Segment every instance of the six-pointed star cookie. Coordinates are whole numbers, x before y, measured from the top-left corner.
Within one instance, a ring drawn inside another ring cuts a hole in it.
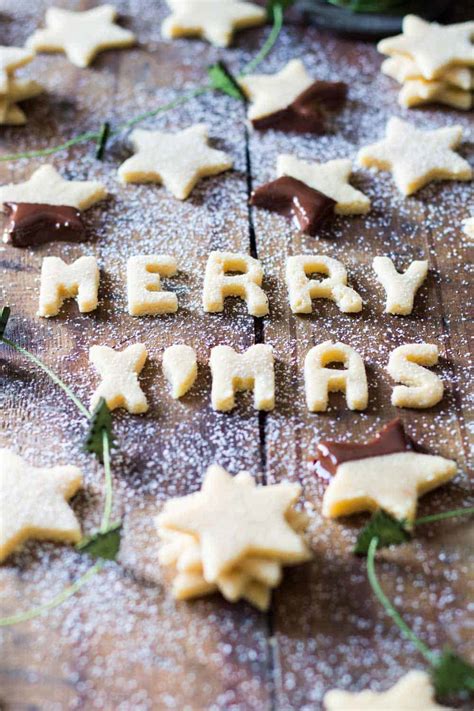
[[[136,153],[121,165],[118,172],[122,182],[139,183],[155,182],[164,184],[176,198],[183,200],[187,198],[200,178],[218,174],[231,168],[233,164],[229,156],[224,152],[211,148],[208,144],[208,131],[206,125],[198,124],[173,134],[157,131],[135,130],[130,137]]]
[[[46,13],[46,28],[35,31],[27,41],[27,46],[36,51],[55,52],[63,51],[67,56],[70,62],[81,68],[88,66],[99,52],[105,49],[127,47],[135,44],[135,35],[130,31],[122,28],[114,23],[117,14],[115,7],[106,4],[87,11],[78,12],[57,8],[49,8]]]
[[[441,75],[446,68],[455,65],[474,65],[474,48],[471,40],[474,35],[474,21],[443,26],[436,23],[430,23],[414,15],[406,15],[403,21],[403,34],[381,40],[377,47],[381,53],[389,55],[407,55],[414,60],[426,79],[434,79]]]
[[[361,166],[391,171],[398,187],[403,194],[410,195],[431,181],[437,179],[471,180],[472,170],[468,162],[453,151],[462,141],[462,127],[457,125],[425,131],[419,129],[411,124],[396,117],[392,117],[387,124],[386,137],[377,143],[364,147],[358,152],[358,161]]]
[[[62,178],[52,165],[43,165],[34,172],[28,180],[22,183],[0,186],[0,203],[10,202],[23,203],[31,203],[68,206],[74,207],[83,211],[107,196],[107,191],[101,183],[96,181],[68,181]]]
[[[66,502],[78,491],[82,484],[82,473],[76,466],[57,466],[49,469],[32,467],[21,458],[8,449],[0,449],[0,562],[29,538],[76,543],[81,539],[81,530],[74,513]]]
[[[322,164],[306,162],[288,154],[278,155],[277,164],[277,176],[289,176],[298,180],[336,201],[334,212],[341,214],[366,214],[370,208],[370,201],[368,197],[351,186],[348,181],[352,170],[351,159],[336,159]]]
[[[162,33],[164,37],[170,39],[185,36],[195,36],[204,38],[216,46],[225,47],[230,44],[234,31],[262,24],[266,21],[266,14],[264,9],[252,3],[238,0],[168,0],[168,4],[173,13],[165,19],[162,25]]]
[[[5,94],[8,92],[9,84],[9,74],[17,68],[29,63],[33,58],[33,53],[27,49],[7,46],[0,46],[0,94]]]
[[[300,535],[295,532],[286,519],[285,513],[297,499],[301,491],[299,485],[287,483],[255,488],[241,485],[221,467],[213,466],[208,469],[200,492],[167,502],[163,512],[157,519],[159,526],[193,535],[200,541],[204,579],[209,583],[214,583],[220,575],[231,569],[242,559],[249,556],[277,557],[282,563],[292,563],[307,560],[308,551]]]
[[[326,711],[432,711],[440,711],[448,708],[437,704],[434,699],[434,690],[430,680],[430,676],[425,672],[413,670],[409,672],[404,676],[393,686],[385,692],[373,692],[369,690],[354,693],[340,690],[332,690],[326,693],[323,703]]]

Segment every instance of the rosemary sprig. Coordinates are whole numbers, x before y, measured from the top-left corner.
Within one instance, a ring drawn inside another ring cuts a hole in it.
[[[102,159],[103,151],[104,125],[109,125],[106,121],[99,130],[82,133],[58,145],[42,149],[35,149],[18,153],[9,154],[0,156],[0,162],[12,161],[31,158],[48,156],[62,151],[79,144],[94,141],[98,144],[96,155],[98,159]],[[141,122],[172,110],[213,89],[212,83],[199,86],[177,98],[152,110],[140,114],[120,124],[114,129],[109,128],[107,139],[128,130]],[[283,26],[284,10],[288,3],[284,0],[278,0],[271,6],[271,12],[273,19],[273,26],[267,39],[255,57],[244,67],[239,76],[252,72],[269,54],[277,41]]]

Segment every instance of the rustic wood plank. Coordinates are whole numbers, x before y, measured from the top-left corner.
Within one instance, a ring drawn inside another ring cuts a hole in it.
[[[310,565],[290,571],[275,596],[272,617],[275,647],[276,708],[320,708],[323,695],[330,688],[385,688],[414,666],[423,667],[423,661],[389,621],[371,592],[365,575],[365,562],[351,555],[351,548],[364,517],[333,523],[321,518],[320,507],[326,483],[318,479],[307,462],[319,438],[365,441],[384,423],[399,415],[414,438],[435,452],[458,460],[460,473],[453,484],[429,495],[420,503],[420,512],[426,513],[472,503],[473,489],[467,473],[462,437],[465,433],[463,395],[468,384],[465,361],[468,346],[466,320],[461,317],[466,286],[460,220],[466,216],[466,201],[472,187],[451,182],[430,186],[408,201],[398,195],[389,176],[357,172],[354,182],[371,196],[374,208],[367,217],[338,218],[314,239],[298,232],[281,217],[253,210],[258,256],[264,261],[271,300],[271,316],[265,320],[263,339],[274,346],[278,364],[276,411],[266,416],[265,431],[268,481],[276,481],[290,477],[304,484],[304,495],[314,513],[310,537],[316,560]],[[358,147],[381,138],[388,116],[402,114],[419,125],[436,126],[457,122],[468,128],[470,118],[455,111],[432,110],[403,112],[396,105],[396,86],[378,72],[380,60],[374,48],[363,43],[333,38],[310,28],[291,29],[282,48],[266,63],[265,71],[277,71],[290,56],[301,56],[316,78],[347,81],[351,89],[346,111],[334,117],[328,135],[317,138],[290,136],[274,133],[251,135],[250,148],[253,187],[275,177],[276,155],[288,152],[309,160],[323,161],[338,157],[354,157]],[[457,522],[420,533],[416,543],[382,555],[380,574],[384,589],[416,631],[436,650],[447,644],[470,656],[469,623],[462,611],[467,609],[472,562],[468,545],[473,528],[467,522]],[[369,408],[362,414],[349,412],[341,395],[332,395],[328,414],[310,414],[305,410],[302,361],[311,346],[328,339],[341,340],[357,349],[366,361],[370,393]],[[310,317],[290,314],[284,282],[284,267],[287,254],[323,254],[340,259],[349,269],[349,283],[360,292],[365,302],[362,314],[342,315],[334,304],[318,300]],[[438,407],[426,411],[398,410],[390,405],[391,382],[384,370],[390,351],[400,344],[417,341],[437,342],[443,355],[437,371],[446,383],[446,395]],[[430,277],[418,294],[415,311],[408,319],[383,315],[383,294],[372,273],[371,262],[375,255],[390,255],[401,268],[415,258],[430,258]]]

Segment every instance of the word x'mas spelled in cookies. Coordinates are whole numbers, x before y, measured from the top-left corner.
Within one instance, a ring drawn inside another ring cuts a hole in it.
[[[298,484],[284,483],[257,488],[254,478],[244,471],[234,477],[218,466],[210,466],[205,476],[201,491],[166,503],[162,513],[156,519],[158,533],[164,542],[160,554],[160,563],[175,566],[178,572],[173,587],[173,595],[181,600],[220,590],[227,599],[235,601],[243,597],[261,609],[267,609],[270,601],[270,589],[280,582],[282,565],[292,565],[306,561],[311,557],[301,534],[298,514],[293,507],[302,491]]]
[[[373,511],[381,508],[398,520],[411,525],[415,519],[418,497],[449,481],[455,476],[457,468],[455,461],[417,451],[417,445],[405,433],[401,421],[395,420],[384,427],[375,438],[364,445],[340,442],[324,441],[318,444],[317,465],[319,473],[328,473],[331,477],[323,498],[323,515],[331,518],[348,515],[362,511]]]
[[[147,358],[147,352],[143,344],[132,344],[120,352],[106,346],[91,346],[89,355],[90,360],[103,379],[91,397],[91,410],[95,409],[101,398],[105,400],[110,411],[122,406],[133,414],[140,414],[148,411],[148,403],[138,381],[138,375],[142,370]]]
[[[30,466],[19,456],[7,449],[0,449],[0,563],[28,539],[51,540],[72,543],[78,542],[81,537],[81,529],[72,509],[67,505],[67,501],[81,488],[83,479],[81,471],[76,466],[58,466],[51,468],[39,468]]]
[[[211,399],[213,408],[220,411],[230,411],[235,405],[235,391],[254,389],[254,408],[260,410],[270,410],[274,408],[275,402],[275,389],[274,360],[271,346],[263,344],[252,345],[245,353],[238,354],[229,346],[217,346],[211,350],[210,364],[212,379],[212,388]]]

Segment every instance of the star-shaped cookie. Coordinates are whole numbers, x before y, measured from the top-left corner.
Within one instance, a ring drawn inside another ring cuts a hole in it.
[[[396,117],[392,117],[387,124],[386,137],[377,143],[364,147],[358,152],[358,161],[361,166],[391,171],[399,190],[405,195],[410,195],[434,179],[471,180],[472,170],[468,162],[453,151],[462,141],[462,127],[456,125],[425,131],[418,129],[413,125]]]
[[[49,469],[30,466],[20,457],[7,449],[0,449],[0,563],[28,539],[50,540],[74,543],[79,541],[81,537],[80,526],[72,509],[66,503],[78,490],[82,484],[82,473],[76,466],[57,466]]]
[[[401,84],[408,80],[415,79],[422,79],[423,75],[417,64],[410,57],[402,55],[395,55],[388,58],[381,64],[381,72],[393,78]],[[454,66],[444,70],[439,79],[447,84],[467,91],[473,88],[474,84],[474,74],[473,70],[467,67],[459,66]]]
[[[96,181],[68,181],[62,178],[52,165],[43,165],[35,171],[26,182],[0,186],[0,203],[10,202],[23,203],[30,203],[69,206],[84,210],[90,207],[107,196],[107,191],[101,183]]]
[[[307,560],[308,552],[302,538],[288,523],[285,514],[300,494],[300,487],[295,484],[285,483],[257,488],[242,485],[221,467],[213,466],[208,469],[200,492],[185,497],[168,501],[157,521],[160,528],[166,528],[193,535],[199,541],[201,548],[203,575],[206,583],[214,583],[224,573],[234,568],[238,562],[249,556],[259,556],[279,559],[283,563],[293,563]]]
[[[409,672],[404,676],[393,686],[385,692],[374,692],[367,690],[360,692],[350,692],[339,690],[332,690],[326,693],[323,702],[325,711],[440,711],[448,708],[437,704],[434,699],[434,690],[428,673],[421,671],[414,670]]]
[[[278,156],[277,163],[277,176],[290,176],[304,183],[310,187],[322,193],[336,202],[334,211],[339,214],[366,214],[370,208],[370,202],[369,198],[349,184],[349,179],[352,169],[351,159],[337,159],[324,163],[310,163],[299,159],[291,155],[283,154]]]
[[[122,182],[139,183],[155,182],[164,184],[176,198],[183,200],[187,198],[196,184],[201,178],[218,174],[232,168],[233,162],[225,152],[211,148],[208,144],[208,128],[202,124],[197,124],[173,134],[157,131],[136,130],[131,133],[131,140],[136,153],[120,166],[118,173]]]
[[[380,52],[387,55],[407,55],[415,61],[425,79],[433,79],[441,76],[445,69],[454,65],[474,66],[474,47],[471,40],[474,35],[474,21],[443,26],[435,22],[430,23],[414,15],[406,15],[403,21],[403,33],[394,37],[384,39],[379,42],[377,46]]]
[[[16,69],[27,64],[33,59],[34,55],[30,50],[22,48],[5,46],[0,46],[0,95],[8,94],[9,84],[9,75]]]
[[[221,47],[227,47],[231,42],[234,31],[262,24],[266,21],[265,9],[253,3],[236,0],[168,0],[168,4],[173,13],[165,19],[162,25],[162,35],[169,39],[188,36],[204,38],[216,46]]]
[[[127,47],[135,44],[135,35],[130,31],[122,28],[114,23],[117,13],[115,8],[111,5],[105,4],[84,12],[77,12],[53,7],[48,9],[46,13],[46,28],[37,30],[27,39],[27,46],[35,51],[56,52],[64,52],[68,58],[70,62],[81,68],[87,67],[98,53],[106,49]]]
[[[323,516],[333,518],[363,511],[374,511],[381,508],[398,520],[412,523],[415,517],[418,497],[431,490],[449,481],[455,476],[457,467],[455,461],[417,451],[415,443],[406,435],[399,420],[395,420],[384,427],[373,440],[364,445],[350,443],[322,442],[318,445],[318,464],[320,469],[333,475],[323,497]]]

